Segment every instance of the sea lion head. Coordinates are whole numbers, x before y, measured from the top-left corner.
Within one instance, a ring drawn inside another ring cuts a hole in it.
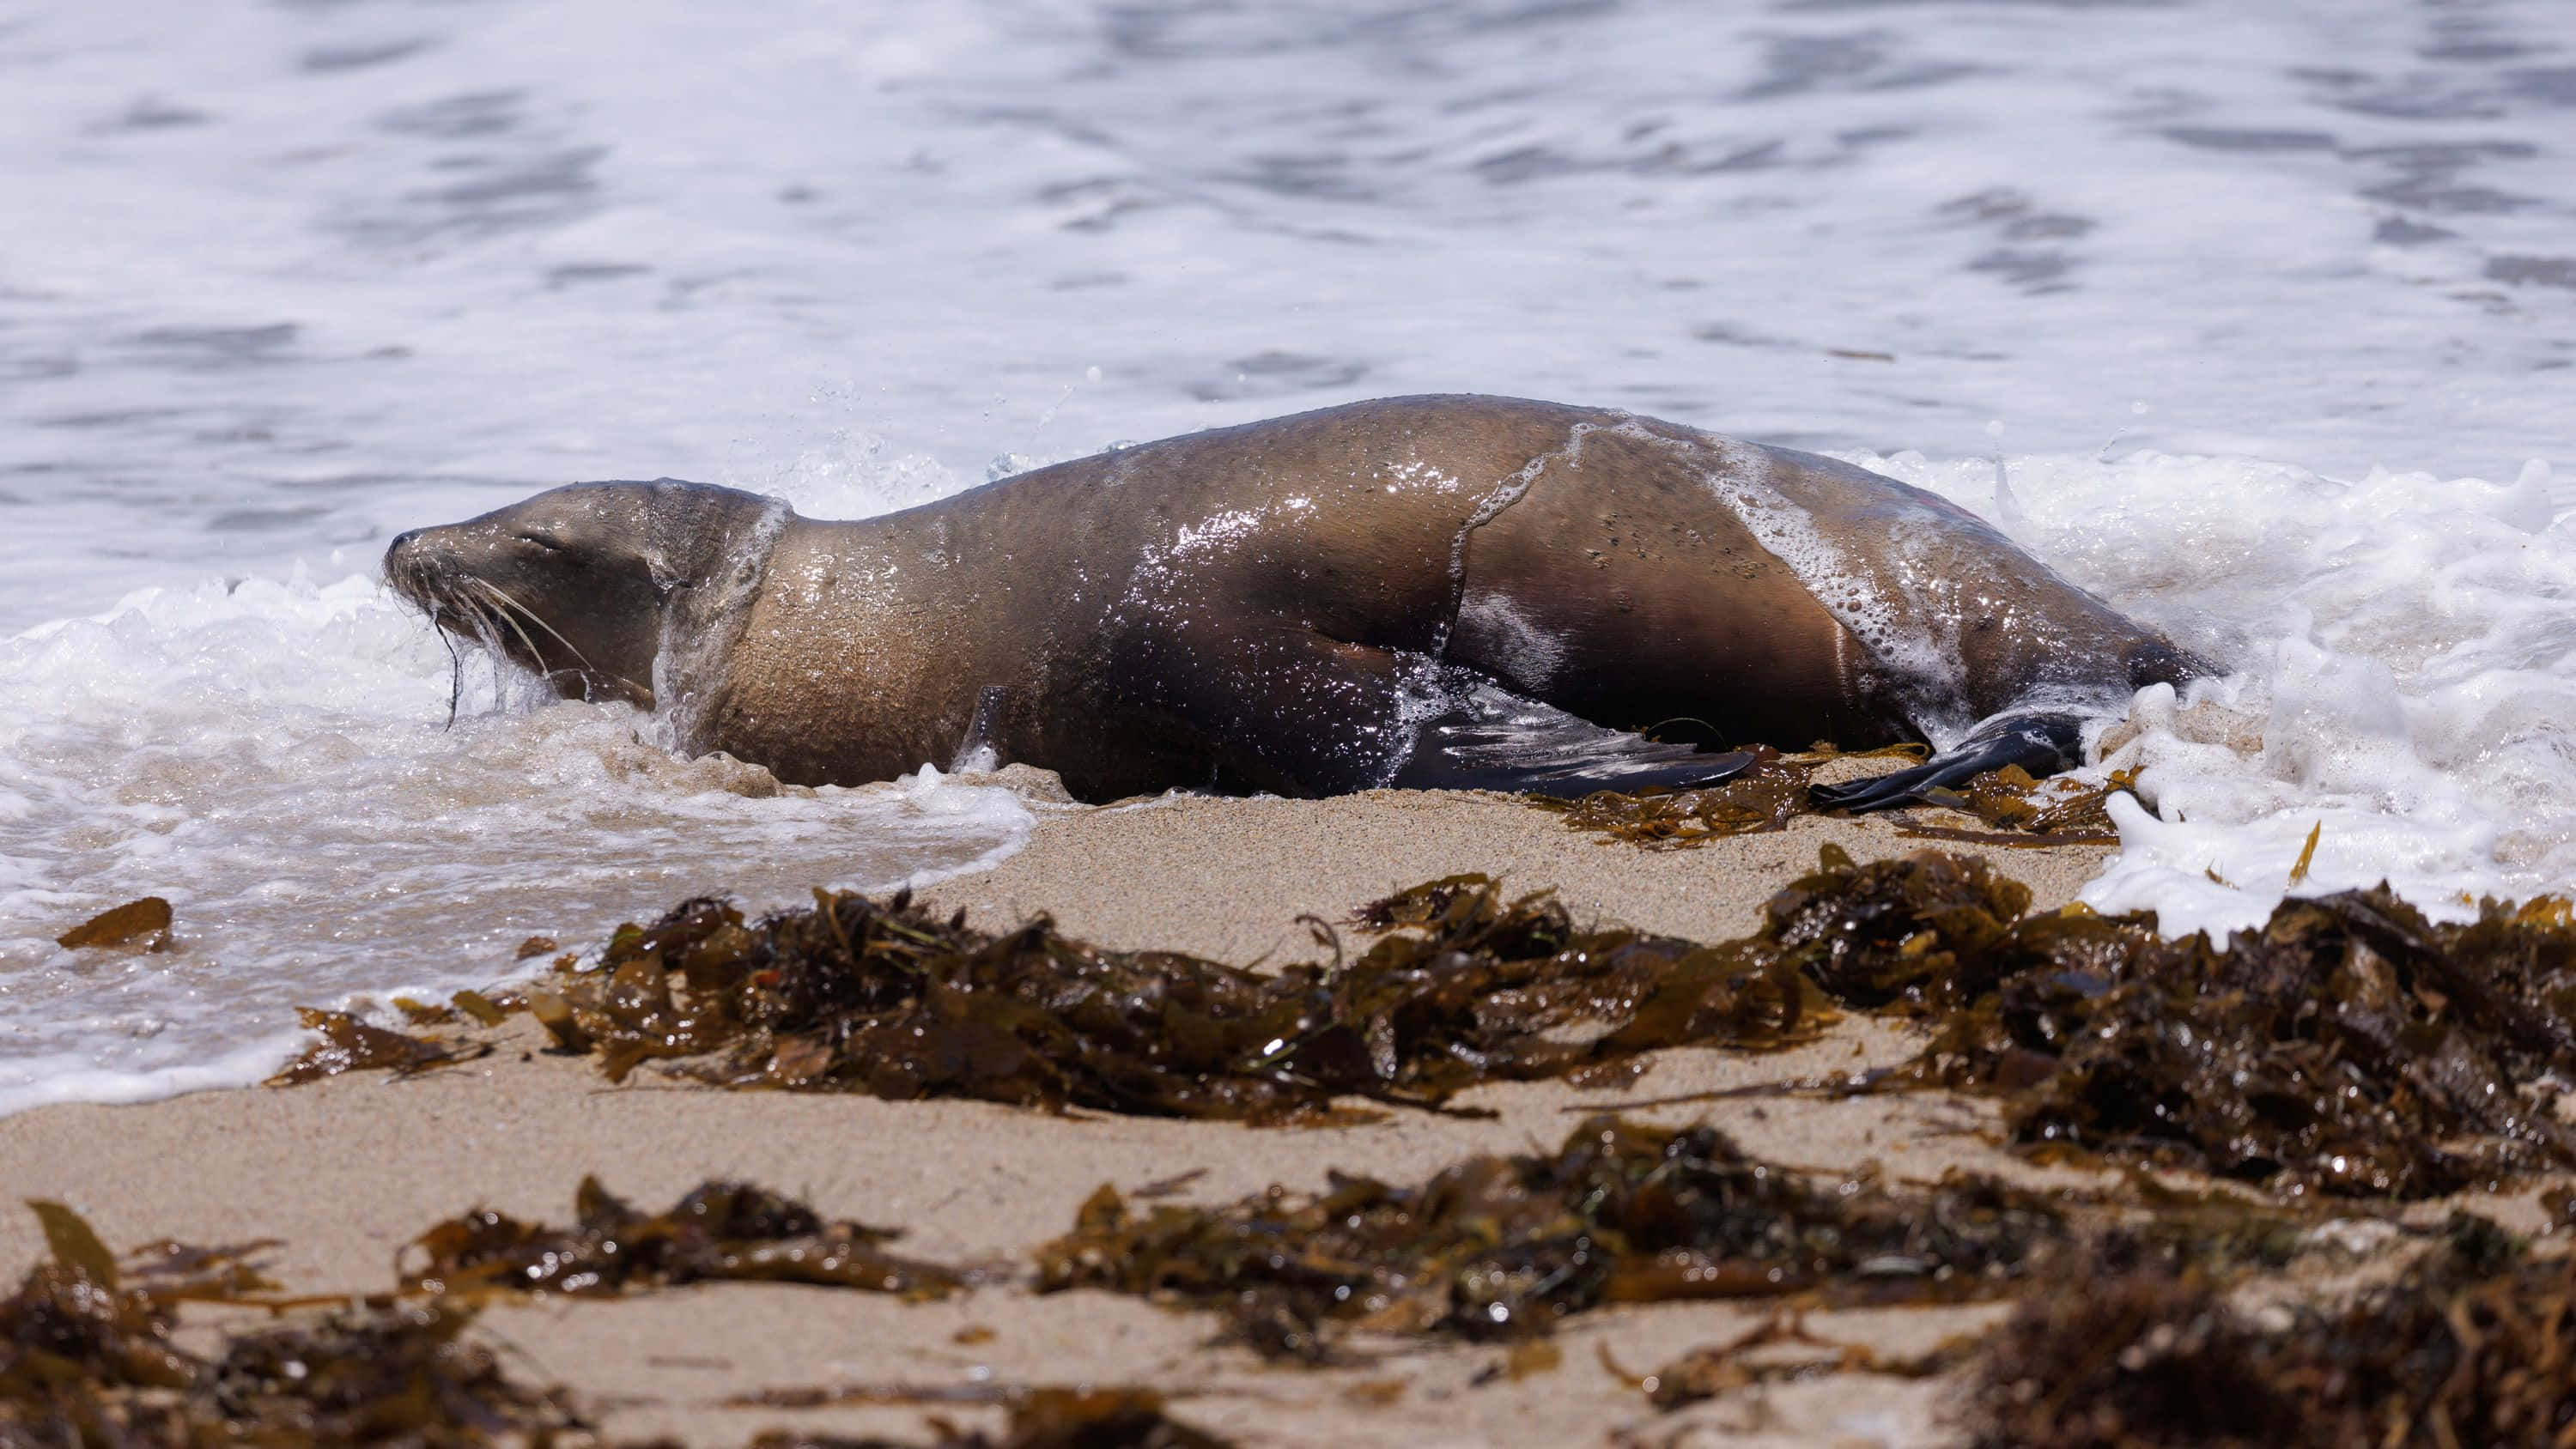
[[[701,622],[713,596],[739,584],[745,548],[772,531],[784,505],[735,489],[664,479],[584,483],[561,487],[459,523],[407,531],[393,540],[383,560],[386,582],[448,632],[496,651],[546,679],[566,698],[621,699],[648,710],[655,705],[655,662],[679,622]]]

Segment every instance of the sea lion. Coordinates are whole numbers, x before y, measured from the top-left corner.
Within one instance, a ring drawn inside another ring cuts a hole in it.
[[[1921,738],[1942,748],[1926,765],[1819,795],[1826,804],[1875,809],[2010,762],[2041,774],[2077,763],[2086,720],[2120,715],[2135,688],[2211,672],[2208,666],[2059,577],[1975,516],[1931,494],[1825,457],[1750,444],[1623,412],[1472,395],[1372,401],[1117,449],[860,522],[804,520],[773,499],[675,480],[574,484],[460,524],[403,533],[386,553],[388,581],[449,631],[480,640],[576,696],[614,696],[663,713],[679,748],[755,760],[791,783],[858,783],[975,751],[1055,769],[1076,797],[1098,800],[1185,786],[1319,796],[1393,784],[1582,791],[1722,780],[1750,758],[1709,746],[1833,741],[1850,749]]]

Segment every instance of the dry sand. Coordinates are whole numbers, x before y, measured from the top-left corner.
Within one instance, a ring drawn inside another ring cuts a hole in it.
[[[1553,1084],[1487,1089],[1470,1100],[1499,1114],[1477,1121],[1417,1114],[1331,1130],[1274,1130],[1087,1115],[1068,1119],[977,1103],[732,1093],[651,1080],[609,1088],[589,1063],[544,1056],[523,1023],[487,1061],[403,1083],[368,1074],[298,1089],[216,1092],[138,1107],[50,1106],[0,1121],[0,1180],[11,1197],[62,1198],[85,1212],[112,1244],[281,1238],[275,1273],[295,1292],[384,1290],[401,1245],[433,1222],[476,1204],[561,1223],[584,1173],[655,1210],[708,1176],[741,1177],[805,1197],[826,1215],[906,1228],[912,1255],[989,1263],[1004,1280],[1104,1181],[1130,1187],[1197,1171],[1183,1197],[1217,1202],[1276,1183],[1313,1188],[1330,1167],[1413,1181],[1468,1153],[1552,1146],[1593,1107],[1902,1059],[1908,1043],[1890,1027],[1857,1021],[1795,1054],[1668,1051],[1637,1085],[1607,1094]],[[1561,1333],[1562,1366],[1512,1380],[1492,1347],[1403,1348],[1372,1366],[1320,1371],[1266,1367],[1244,1350],[1208,1346],[1212,1320],[1095,1292],[1040,1297],[1002,1280],[951,1302],[916,1306],[852,1291],[732,1284],[492,1309],[485,1325],[525,1353],[518,1372],[583,1390],[615,1435],[733,1446],[765,1426],[855,1428],[918,1437],[918,1407],[795,1412],[722,1406],[746,1390],[843,1384],[1145,1383],[1184,1395],[1176,1415],[1249,1444],[1594,1444],[1624,1432],[1645,1443],[1910,1444],[1943,1442],[1938,1386],[1855,1374],[1743,1391],[1667,1416],[1605,1369],[1600,1353],[1638,1372],[1757,1323],[1761,1310],[1715,1303],[1616,1308],[1585,1315]],[[1237,960],[1306,958],[1315,950],[1298,915],[1340,919],[1366,900],[1433,876],[1484,870],[1521,889],[1555,888],[1580,916],[1713,940],[1745,933],[1760,903],[1832,841],[1864,860],[1921,849],[1885,821],[1800,819],[1787,831],[1657,854],[1572,833],[1556,818],[1502,797],[1384,793],[1320,802],[1188,799],[1050,815],[1022,855],[927,893],[994,926],[1042,911],[1103,945],[1176,949]],[[1983,1108],[1936,1097],[1835,1101],[1765,1098],[1641,1109],[1650,1121],[1713,1120],[1759,1155],[1834,1170],[1875,1159],[1894,1175],[1929,1177],[1954,1164],[2023,1171],[1977,1136]],[[1992,1308],[1815,1314],[1812,1329],[1902,1352],[1994,1318]],[[2065,900],[2099,867],[2098,849],[1997,851],[1996,865],[2031,885],[2042,909]],[[41,1250],[32,1217],[0,1213],[0,1272],[13,1282]],[[969,1424],[995,1410],[944,1410]]]

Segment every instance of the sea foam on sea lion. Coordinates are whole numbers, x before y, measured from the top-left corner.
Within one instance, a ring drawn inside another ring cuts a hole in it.
[[[1850,465],[1612,411],[1470,396],[1389,399],[1169,439],[1041,469],[913,509],[852,523],[802,520],[749,493],[675,482],[575,484],[460,524],[403,534],[386,554],[386,577],[449,631],[474,637],[581,697],[616,696],[659,709],[678,749],[728,752],[802,783],[854,783],[976,750],[1057,770],[1083,799],[1192,786],[1318,796],[1396,784],[1553,792],[1714,783],[1753,764],[1738,746],[1873,745],[1928,738],[1945,753],[1881,780],[1820,789],[1826,803],[1874,809],[2009,763],[2042,774],[2080,762],[2083,725],[2118,714],[2135,687],[2208,674],[2208,666],[2059,577],[1963,508]]]

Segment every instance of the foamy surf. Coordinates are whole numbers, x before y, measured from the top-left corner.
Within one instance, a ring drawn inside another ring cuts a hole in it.
[[[1928,461],[1916,455],[1853,458],[1977,509],[2072,578],[2232,669],[2228,678],[2142,691],[2101,768],[2135,768],[2139,801],[2114,805],[2123,849],[2085,898],[2101,910],[2154,910],[2168,935],[2256,925],[2286,893],[2317,894],[2386,882],[2438,919],[2469,915],[2478,899],[2567,892],[2576,870],[2576,519],[2537,460],[2507,484],[2381,470],[2347,481],[2256,459],[2140,453],[2116,460],[2034,456],[1995,460]]]
[[[884,889],[986,867],[1023,844],[1034,816],[1010,788],[945,779],[935,771],[861,788],[784,789],[763,770],[725,759],[678,760],[653,743],[653,721],[629,708],[567,703],[512,707],[489,672],[469,672],[464,712],[446,727],[452,660],[423,621],[365,578],[320,585],[299,578],[142,593],[104,616],[43,626],[0,647],[0,1075],[0,1112],[50,1100],[130,1100],[256,1080],[278,1064],[293,1039],[294,1008],[411,993],[431,999],[523,972],[514,950],[534,935],[586,947],[614,926],[694,894],[729,894],[755,909],[800,900],[815,885]],[[171,900],[177,920],[169,951],[62,950],[51,937],[104,907],[151,893]]]

